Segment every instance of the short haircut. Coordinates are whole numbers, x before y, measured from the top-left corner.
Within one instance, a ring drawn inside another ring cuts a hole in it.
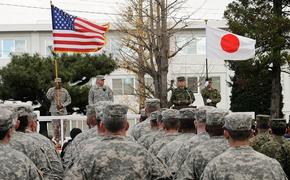
[[[235,140],[241,141],[246,140],[250,138],[252,134],[252,130],[246,130],[238,131],[234,131],[226,129],[224,130],[228,131],[229,134],[232,139]]]
[[[70,132],[70,136],[73,140],[78,134],[82,133],[82,130],[78,128],[73,128]]]
[[[3,140],[6,135],[10,129],[10,127],[8,130],[0,131],[0,140]]]
[[[119,131],[123,129],[125,125],[126,120],[127,122],[126,118],[120,117],[121,118],[114,117],[116,118],[108,118],[104,121],[103,121],[105,128],[109,131],[114,133]]]
[[[18,119],[20,122],[19,127],[15,130],[17,131],[24,132],[28,126],[28,121],[29,117],[26,115],[24,116],[22,116],[18,117]]]
[[[169,119],[168,119],[164,121],[163,122],[164,125],[166,129],[177,129],[178,128],[180,123],[179,119],[175,118],[171,118]]]
[[[273,134],[279,136],[283,136],[284,135],[286,131],[286,127],[277,127],[273,128],[272,126],[271,130]]]
[[[179,122],[180,120],[180,125],[179,129],[181,130],[188,129],[195,129],[194,120],[195,119],[180,119]]]
[[[257,123],[256,128],[263,129],[269,129],[270,128],[269,124],[261,123]]]
[[[222,136],[223,134],[224,128],[223,130],[223,125],[206,125],[206,130],[210,136]]]

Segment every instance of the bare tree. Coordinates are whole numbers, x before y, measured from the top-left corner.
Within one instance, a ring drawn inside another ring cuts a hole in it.
[[[120,52],[120,61],[119,66],[137,74],[139,85],[140,102],[141,106],[144,105],[145,95],[146,97],[145,88],[145,80],[144,76],[147,74],[153,78],[154,87],[153,96],[160,99],[162,107],[166,107],[168,102],[167,103],[168,82],[167,78],[169,62],[169,59],[173,57],[193,40],[195,39],[192,38],[185,42],[182,46],[175,49],[170,48],[170,40],[174,34],[183,30],[187,27],[187,21],[192,14],[177,17],[178,12],[181,10],[186,0],[128,0],[126,8],[124,8],[122,19],[119,21],[118,26],[119,31],[123,33],[122,43],[125,48],[122,48]]]

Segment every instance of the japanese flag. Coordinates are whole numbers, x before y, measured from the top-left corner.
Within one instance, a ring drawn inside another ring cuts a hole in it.
[[[207,26],[206,29],[206,57],[210,60],[246,60],[254,57],[255,55],[255,46],[256,40],[234,34],[223,30]]]

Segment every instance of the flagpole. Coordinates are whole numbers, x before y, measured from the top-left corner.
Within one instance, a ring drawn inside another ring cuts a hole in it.
[[[208,81],[208,61],[207,56],[206,57],[206,81]],[[208,20],[206,18],[205,20],[205,26],[207,26],[207,24]],[[206,47],[207,45],[207,37],[206,39]],[[207,47],[206,49],[206,55],[207,55]]]

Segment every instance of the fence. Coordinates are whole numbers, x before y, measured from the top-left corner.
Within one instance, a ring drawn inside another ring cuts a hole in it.
[[[69,131],[71,131],[73,122],[74,120],[77,124],[77,126],[79,126],[77,122],[81,121],[81,124],[79,128],[83,130],[87,129],[86,121],[87,117],[85,115],[75,114],[71,114],[73,115],[59,116],[39,116],[38,119],[39,121],[44,122],[50,122],[54,119],[59,119],[61,123],[61,144],[63,144],[64,136],[65,138],[63,126],[64,126],[64,120],[69,121]],[[140,116],[139,114],[127,114],[127,118],[130,124],[130,128],[131,127],[135,124],[136,124]]]

